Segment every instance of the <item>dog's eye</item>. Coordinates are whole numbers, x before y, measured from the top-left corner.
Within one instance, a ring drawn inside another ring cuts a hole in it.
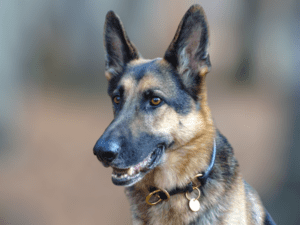
[[[150,102],[152,104],[150,105],[156,106],[160,104],[162,100],[158,97],[153,97]]]
[[[113,99],[114,103],[119,104],[121,100],[120,96],[115,96]]]

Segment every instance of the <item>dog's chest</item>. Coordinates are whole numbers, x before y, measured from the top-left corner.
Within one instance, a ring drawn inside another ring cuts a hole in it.
[[[190,209],[188,204],[189,202],[186,198],[184,194],[179,194],[174,196],[169,200],[158,204],[154,206],[150,206],[145,203],[145,199],[138,195],[141,193],[130,192],[132,191],[126,191],[126,194],[129,200],[131,205],[132,219],[133,225],[161,225],[172,224],[193,225],[212,224],[217,224],[216,221],[218,220],[214,220],[215,216],[213,216],[214,212],[210,210],[209,212],[204,212],[204,208],[197,212],[194,212]]]

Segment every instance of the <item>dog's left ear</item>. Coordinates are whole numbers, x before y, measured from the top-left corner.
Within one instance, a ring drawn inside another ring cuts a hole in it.
[[[208,37],[208,26],[206,21],[206,17],[204,11],[202,7],[198,5],[192,5],[189,9],[184,16],[180,23],[176,33],[170,45],[165,54],[164,59],[172,65],[177,71],[181,76],[184,84],[189,88],[200,82],[201,78],[210,71],[211,66],[209,58],[208,49],[209,42]]]
[[[124,67],[127,63],[140,57],[140,55],[138,51],[134,45],[129,39],[127,35],[120,19],[113,11],[109,11],[106,16],[106,19],[104,29],[104,45],[106,53],[106,69],[105,74],[107,79],[110,80],[114,76],[119,74],[123,71]]]

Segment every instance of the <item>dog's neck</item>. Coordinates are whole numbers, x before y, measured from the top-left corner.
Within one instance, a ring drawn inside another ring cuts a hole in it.
[[[162,190],[156,187],[151,187],[149,188],[149,192],[151,192],[147,197],[146,199],[149,197],[150,198],[156,192],[159,197],[159,202],[164,200],[168,200],[173,195],[181,193],[192,192],[195,187],[204,186],[212,170],[215,162],[216,154],[216,140],[214,139],[213,151],[212,152],[211,159],[210,163],[205,171],[199,171],[199,173],[195,174],[195,175],[194,179],[189,182],[185,187],[181,188],[177,187],[171,190]],[[150,205],[155,205],[153,204],[147,200],[145,201]]]
[[[187,186],[197,173],[205,171],[203,181],[207,178],[211,171],[212,171],[217,149],[216,145],[214,145],[214,139],[215,131],[209,135],[207,133],[192,141],[190,146],[185,146],[185,149],[173,151],[172,154],[167,155],[166,160],[163,167],[159,167],[150,172],[143,180],[132,187],[126,188],[126,192],[131,204],[131,210],[133,214],[133,221],[148,221],[140,224],[158,224],[157,219],[161,217],[157,213],[160,211],[161,215],[169,215],[170,210],[175,212],[172,213],[174,217],[170,218],[170,221],[181,221],[182,218],[175,218],[175,215],[187,215],[191,219],[195,218],[196,214],[187,208],[188,202],[185,196],[185,193],[179,193],[172,196],[168,201],[164,201],[154,206],[149,206],[146,202],[146,198],[149,193],[149,188],[152,186],[168,190],[172,190],[176,188],[184,188]],[[206,143],[201,145],[203,148],[194,152],[192,146],[199,145],[199,143]],[[211,143],[203,142],[203,140],[208,140],[211,139]],[[184,158],[182,154],[186,154]],[[164,220],[168,220],[165,217]],[[162,211],[167,211],[163,213]],[[135,219],[136,217],[140,219]]]
[[[125,192],[130,202],[133,222],[134,225],[139,224],[149,225],[160,224],[194,224],[193,221],[198,221],[199,224],[217,224],[218,218],[223,215],[230,206],[231,202],[227,198],[225,193],[227,189],[234,188],[237,184],[243,182],[238,168],[238,164],[233,155],[232,148],[225,138],[217,131],[214,134],[216,138],[216,152],[215,165],[212,169],[206,184],[200,188],[201,192],[201,196],[199,199],[201,206],[200,210],[197,212],[192,212],[188,205],[189,202],[184,193],[175,194],[168,199],[168,201],[163,201],[153,206],[149,206],[146,202],[146,197],[149,193],[149,186],[153,184],[155,180],[153,176],[145,177],[142,181],[131,187],[126,188]],[[184,184],[177,187],[185,187],[197,172],[206,170],[210,164],[213,148],[214,139],[212,139],[210,145],[208,142],[206,148],[210,147],[210,151],[206,150],[209,154],[209,160],[198,160],[204,164],[198,163],[198,169],[191,169],[190,166],[196,166],[192,163],[183,162],[190,168],[185,171],[186,175],[181,177],[186,178],[188,173],[192,174],[190,178],[186,180]],[[201,153],[193,156],[195,161],[201,158]],[[170,190],[176,187],[174,182],[170,189],[165,190]],[[183,160],[189,157],[189,155],[180,158]],[[158,175],[168,175],[168,173],[162,173]],[[197,192],[194,191],[195,196],[190,197],[196,197]],[[192,157],[189,161],[193,161]]]

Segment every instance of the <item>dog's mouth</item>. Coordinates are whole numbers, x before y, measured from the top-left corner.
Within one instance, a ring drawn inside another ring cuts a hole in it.
[[[135,165],[125,169],[122,169],[113,167],[112,177],[112,181],[115,185],[124,186],[130,186],[141,180],[148,172],[156,167],[160,162],[165,149],[163,145],[158,147],[141,162]]]

